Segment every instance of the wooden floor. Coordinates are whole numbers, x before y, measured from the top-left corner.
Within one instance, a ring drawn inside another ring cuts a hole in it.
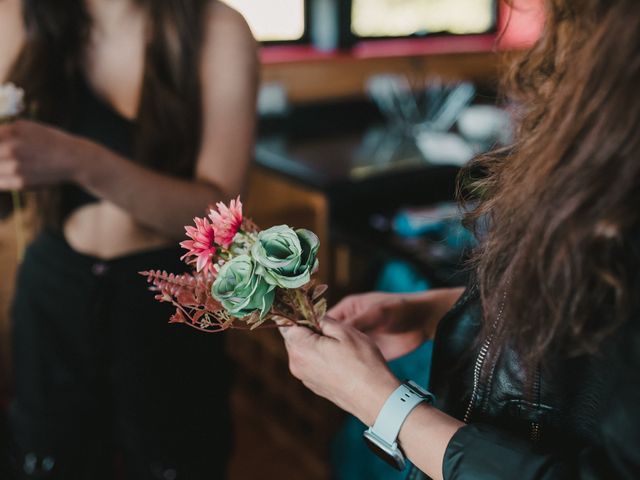
[[[309,467],[293,452],[282,448],[270,438],[269,432],[254,423],[247,417],[236,417],[235,440],[236,447],[231,461],[228,480],[294,480],[329,479],[326,473],[328,466],[316,472],[310,472],[313,477],[309,477]]]
[[[260,479],[327,480],[331,477],[328,457],[332,438],[344,415],[337,408],[308,391],[301,383],[290,375],[281,339],[277,332],[264,331],[260,332],[231,332],[229,339],[229,352],[237,364],[235,385],[231,397],[231,402],[235,434],[235,448],[230,467],[230,480]]]

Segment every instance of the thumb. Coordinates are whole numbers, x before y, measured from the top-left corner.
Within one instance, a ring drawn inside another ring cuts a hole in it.
[[[344,299],[338,303],[334,306],[328,310],[327,315],[331,317],[336,320],[344,320],[348,318],[352,315],[353,307],[350,305],[352,304]]]
[[[298,325],[289,325],[287,326],[279,326],[278,328],[282,336],[287,343],[297,343],[314,338],[317,334],[310,329],[306,327]]]
[[[346,332],[349,327],[338,321],[330,316],[326,315],[319,322],[320,329],[323,335],[329,337],[336,339],[341,339],[346,336]]]

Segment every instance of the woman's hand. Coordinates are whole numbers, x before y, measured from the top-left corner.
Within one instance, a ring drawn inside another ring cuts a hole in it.
[[[463,289],[440,289],[414,294],[397,294],[374,292],[350,296],[346,297],[328,312],[329,316],[345,324],[353,327],[367,334],[377,344],[387,361],[404,355],[419,347],[426,339],[431,338],[439,321],[462,293]]]
[[[390,360],[404,355],[419,347],[426,339],[425,319],[416,317],[413,313],[407,295],[376,292],[347,296],[328,312],[329,316],[366,334],[374,341],[382,353],[385,359]]]
[[[289,356],[289,364],[292,374],[303,382],[306,387],[360,419],[366,425],[373,425],[388,396],[400,385],[400,381],[389,371],[380,352],[366,335],[351,327],[326,317],[321,323],[322,335],[315,333],[304,326],[280,327]],[[413,410],[401,429],[399,440],[409,459],[432,478],[442,478],[444,454],[453,436],[463,423],[423,403]]]
[[[303,382],[310,390],[332,402],[342,409],[357,417],[366,424],[371,426],[387,398],[400,384],[399,380],[390,372],[381,353],[375,345],[366,335],[352,327],[340,323],[326,316],[321,322],[322,335],[302,326],[280,327],[289,356],[289,365],[292,374]]]
[[[84,156],[89,157],[91,148],[100,148],[90,142],[66,133],[58,129],[36,122],[25,120],[20,120],[0,125],[0,191],[19,190],[32,187],[52,185],[72,180],[76,172],[76,165],[81,164],[78,160]]]
[[[408,311],[407,295],[381,292],[370,292],[362,294],[351,295],[344,298],[330,310],[329,316],[344,323],[364,332],[383,329],[392,331],[405,330]]]

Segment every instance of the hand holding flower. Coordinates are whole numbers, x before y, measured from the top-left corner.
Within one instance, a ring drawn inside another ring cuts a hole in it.
[[[89,142],[49,126],[28,120],[18,120],[13,122],[0,124],[0,191],[15,190],[21,190],[26,188],[47,185],[53,185],[63,182],[73,180],[77,172],[77,166],[81,164],[81,160],[90,157],[92,146],[97,147]]]
[[[403,294],[399,293],[372,292],[353,295],[345,297],[328,312],[329,315],[342,323],[353,327],[367,334],[378,346],[388,361],[404,355],[419,347],[423,342],[435,334],[435,329],[441,319],[450,309],[463,292],[461,288],[450,289],[435,289],[424,292]]]
[[[291,373],[315,393],[334,403],[339,407],[357,417],[365,424],[372,424],[388,396],[399,386],[400,382],[389,370],[382,355],[375,345],[366,335],[351,327],[342,324],[326,316],[320,323],[322,334],[315,333],[306,327],[299,326],[281,327],[281,332],[284,338],[289,357],[289,365]]]

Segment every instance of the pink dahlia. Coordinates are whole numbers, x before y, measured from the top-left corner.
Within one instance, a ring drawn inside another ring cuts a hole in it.
[[[233,239],[240,229],[243,221],[242,204],[238,195],[237,199],[231,201],[228,207],[222,202],[216,203],[217,210],[213,209],[210,210],[209,217],[215,230],[215,242],[227,249],[233,243]]]
[[[195,258],[197,272],[203,271],[214,273],[213,261],[212,259],[216,252],[215,239],[216,233],[212,225],[208,219],[195,217],[194,221],[196,226],[186,226],[185,228],[187,235],[192,240],[187,240],[180,243],[181,247],[189,251],[181,257],[181,261],[186,259],[187,263],[192,263]]]

